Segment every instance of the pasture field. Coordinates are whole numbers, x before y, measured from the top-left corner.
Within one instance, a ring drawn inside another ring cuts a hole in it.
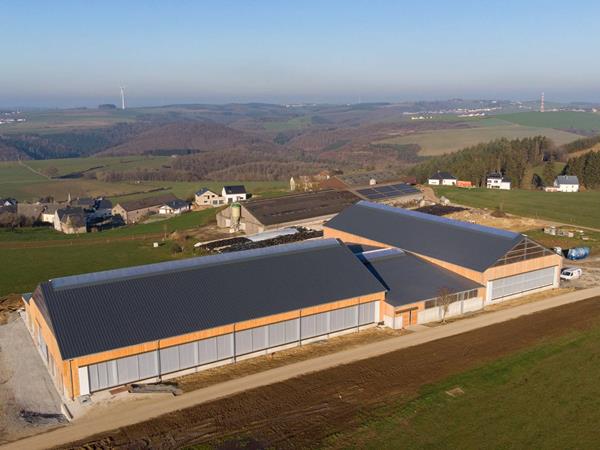
[[[29,292],[41,281],[56,277],[136,265],[146,264],[195,255],[192,245],[198,240],[191,239],[183,244],[184,252],[173,255],[171,251],[171,241],[167,240],[159,248],[153,248],[152,243],[160,239],[165,233],[169,236],[172,232],[186,230],[192,232],[213,222],[217,209],[207,209],[152,223],[128,226],[98,233],[91,233],[80,235],[66,235],[49,228],[24,228],[13,231],[0,229],[0,296],[12,293]]]
[[[537,345],[448,378],[440,382],[422,387],[417,397],[409,402],[396,401],[369,414],[370,419],[351,432],[337,434],[326,442],[325,448],[393,449],[476,448],[594,448],[600,438],[597,427],[591,426],[600,419],[598,406],[600,366],[598,362],[600,355],[600,323],[596,322],[591,329],[578,330],[561,337],[548,339]],[[446,393],[458,386],[464,393],[454,397]]]
[[[312,120],[310,115],[296,117],[288,120],[283,121],[279,121],[265,122],[263,126],[265,130],[272,132],[278,132],[290,130],[295,130],[305,128],[312,124]]]
[[[139,113],[132,109],[123,110],[73,109],[71,110],[48,110],[28,112],[22,113],[22,117],[26,118],[26,122],[23,122],[1,125],[0,130],[6,134],[32,133],[43,134],[62,132],[110,126],[122,122],[130,122],[135,121]]]
[[[510,139],[522,138],[543,135],[553,140],[558,146],[567,143],[582,137],[576,134],[549,128],[522,126],[514,124],[503,124],[497,119],[483,119],[479,121],[473,121],[473,127],[461,129],[435,130],[422,133],[418,133],[386,139],[375,142],[377,144],[417,144],[421,147],[420,156],[434,156],[457,151],[466,147],[504,137]],[[486,120],[493,121],[486,124]]]
[[[168,242],[158,248],[152,248],[152,240],[116,240],[99,244],[82,245],[71,241],[58,245],[21,248],[15,245],[8,248],[0,247],[0,264],[2,271],[0,278],[0,296],[12,293],[22,293],[32,291],[39,282],[57,277],[163,261],[175,258],[170,251],[170,246]]]
[[[39,171],[52,167],[58,169],[58,177],[77,172],[80,172],[96,168],[103,171],[113,171],[117,172],[128,171],[138,169],[156,169],[165,165],[169,165],[171,158],[167,156],[126,156],[124,157],[98,157],[34,160],[24,161],[23,163],[32,168]]]
[[[528,112],[508,114],[500,114],[493,117],[523,126],[548,128],[592,131],[600,131],[600,114],[583,112],[567,111],[559,111],[551,112]]]
[[[600,229],[600,191],[586,191],[575,193],[543,192],[545,191],[513,189],[509,191],[492,190],[483,188],[479,189],[466,189],[447,187],[434,187],[436,195],[446,197],[455,203],[478,208],[485,208],[492,209],[499,208],[508,213],[525,217],[538,218],[567,224]]]
[[[245,182],[241,181],[208,181],[188,182],[162,181],[136,182],[131,181],[115,182],[105,182],[87,178],[51,179],[34,171],[42,172],[49,167],[55,167],[58,171],[58,177],[98,167],[102,168],[98,170],[122,171],[133,170],[137,168],[158,168],[164,165],[169,165],[171,158],[158,156],[132,156],[128,157],[75,158],[42,160],[15,162],[0,162],[0,197],[14,197],[21,201],[35,201],[42,197],[50,195],[59,200],[65,200],[70,192],[72,197],[94,196],[103,196],[115,199],[133,199],[157,194],[148,191],[160,189],[162,193],[170,192],[181,198],[191,198],[196,191],[205,186],[219,191],[224,184],[244,184],[249,192],[262,196],[279,195],[288,188],[287,182],[271,181]]]
[[[70,235],[58,232],[50,227],[28,227],[12,229],[0,228],[0,243],[40,241],[88,241],[107,240],[130,237],[156,236],[165,233],[169,234],[175,231],[192,230],[206,225],[215,220],[216,213],[219,211],[218,207],[199,211],[194,211],[170,218],[139,224],[134,224],[96,233],[91,233]]]

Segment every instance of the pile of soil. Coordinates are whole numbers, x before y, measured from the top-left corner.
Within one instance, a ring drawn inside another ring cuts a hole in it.
[[[0,325],[6,324],[8,320],[8,316],[13,312],[17,311],[22,305],[21,296],[17,294],[10,294],[7,296],[0,298]]]

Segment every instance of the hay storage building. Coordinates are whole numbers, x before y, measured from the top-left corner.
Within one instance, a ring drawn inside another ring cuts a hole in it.
[[[361,199],[348,191],[326,190],[322,191],[302,193],[273,198],[251,200],[240,204],[240,221],[237,228],[247,234],[254,234],[266,231],[294,226],[319,226],[347,207],[357,202]],[[218,227],[228,228],[232,227],[232,208],[226,208],[216,215]]]
[[[140,380],[154,381],[223,364],[370,326],[381,320],[379,308],[385,289],[377,278],[371,274],[346,246],[334,239],[329,239],[149,265],[56,279],[41,283],[32,295],[24,296],[27,324],[58,389],[65,397],[72,398]]]
[[[524,235],[512,232],[384,205],[362,201],[343,211],[324,226],[324,237],[337,238],[345,242],[377,247],[399,249],[480,285],[477,295],[483,299],[482,305],[509,299],[558,286],[562,258]],[[426,322],[425,316],[420,318],[418,312],[410,315],[410,323]],[[422,301],[416,308],[421,311],[427,308]],[[395,310],[395,314],[405,314],[403,310]]]

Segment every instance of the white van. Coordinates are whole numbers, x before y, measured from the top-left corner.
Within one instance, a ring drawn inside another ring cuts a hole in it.
[[[581,268],[569,267],[567,268],[563,268],[561,272],[560,278],[564,280],[572,280],[577,279],[581,277],[583,272]]]

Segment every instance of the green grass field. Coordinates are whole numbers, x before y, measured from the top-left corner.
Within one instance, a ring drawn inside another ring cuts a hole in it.
[[[446,379],[442,382],[424,387],[417,398],[409,402],[399,401],[369,415],[364,424],[352,432],[332,436],[324,447],[374,449],[426,449],[453,448],[457,449],[508,448],[534,449],[596,448],[600,439],[600,431],[596,425],[600,420],[600,385],[598,381],[600,374],[600,325],[596,324],[593,328],[546,341],[533,347]],[[463,389],[464,395],[452,398],[445,392],[457,386]]]
[[[131,156],[129,157],[98,157],[76,158],[38,160],[24,161],[24,163],[35,170],[42,171],[50,167],[54,167],[59,171],[57,176],[61,176],[72,173],[83,171],[94,168],[101,167],[97,170],[121,172],[138,169],[157,169],[164,165],[169,165],[171,158],[167,156]]]
[[[146,224],[133,225],[99,233],[90,233],[82,235],[66,235],[47,228],[28,228],[11,231],[0,231],[0,296],[12,293],[20,293],[32,290],[39,282],[56,277],[156,262],[195,255],[192,244],[196,242],[194,238],[186,242],[183,253],[175,255],[171,254],[171,242],[167,240],[158,248],[153,248],[152,243],[160,239],[155,236],[184,230],[193,231],[213,221],[218,209],[210,209],[193,212],[169,219]]]
[[[295,130],[305,128],[311,125],[311,116],[307,115],[293,118],[285,121],[281,121],[265,122],[264,125],[265,130],[273,132],[278,132],[290,130]]]
[[[169,243],[154,249],[150,240],[122,240],[88,246],[71,244],[66,241],[64,245],[54,246],[43,246],[31,248],[0,248],[0,264],[2,271],[0,278],[0,296],[12,293],[31,292],[40,282],[57,277],[163,261],[175,258],[171,255]]]
[[[493,117],[523,126],[530,127],[536,127],[560,129],[571,129],[591,131],[600,131],[600,114],[594,113],[563,111],[555,112],[528,112],[508,114],[501,114]]]
[[[487,189],[465,189],[446,187],[435,187],[435,191],[438,196],[442,195],[456,203],[473,207],[494,209],[498,207],[502,208],[505,212],[526,217],[539,218],[580,226],[600,229],[600,191],[587,191],[575,193],[543,192],[544,191],[515,189],[508,191],[503,191]]]
[[[436,130],[385,139],[374,143],[379,144],[417,144],[421,147],[420,156],[433,156],[452,152],[481,143],[504,137],[510,139],[522,138],[543,135],[551,139],[558,145],[567,143],[582,137],[576,134],[548,128],[523,126],[509,123],[501,124],[501,122],[490,118],[493,122],[473,122],[473,128]]]
[[[109,183],[87,178],[67,179],[50,179],[34,172],[18,162],[0,162],[0,197],[14,197],[21,201],[36,201],[41,197],[50,195],[59,200],[65,200],[70,193],[72,197],[93,196],[105,196],[113,199],[136,198],[157,194],[146,192],[160,188],[164,189],[163,193],[170,192],[181,198],[189,198],[203,186],[220,190],[224,184],[244,184],[251,193],[262,196],[280,195],[289,187],[286,182],[271,181],[255,182],[226,181],[173,182],[169,181],[135,182],[121,182]],[[101,170],[124,171],[139,168],[156,168],[169,163],[170,157],[148,157],[133,156],[129,157],[77,158],[28,161],[22,163],[40,172],[49,167],[56,167],[59,176],[96,167],[103,166]]]

